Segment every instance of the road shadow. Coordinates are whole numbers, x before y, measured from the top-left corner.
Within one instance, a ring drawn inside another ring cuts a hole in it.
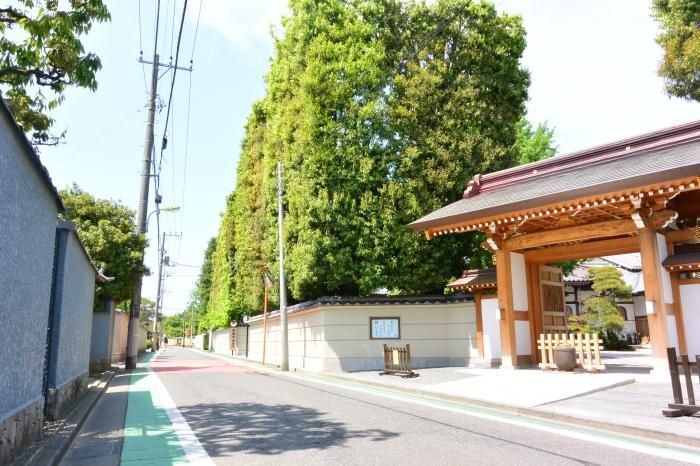
[[[257,403],[223,403],[219,404],[202,404],[178,407],[208,454],[214,456],[230,453],[240,453],[270,455],[278,455],[288,451],[315,449],[325,449],[336,446],[342,446],[350,439],[362,438],[378,442],[396,437],[400,434],[379,429],[351,430],[344,423],[324,419],[325,414],[315,409],[287,404],[277,405],[268,405]]]

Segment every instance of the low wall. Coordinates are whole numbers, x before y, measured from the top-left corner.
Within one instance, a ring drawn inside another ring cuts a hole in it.
[[[249,328],[246,324],[241,326],[234,327],[230,330],[235,333],[236,340],[234,348],[232,348],[231,354],[238,357],[246,357],[248,350],[248,340]]]
[[[104,310],[99,312],[93,312],[92,317],[92,331],[90,351],[90,372],[101,372],[109,369],[111,365],[111,358],[113,342],[114,308],[114,301],[107,301],[104,306]]]
[[[473,359],[478,359],[475,305],[465,299],[460,302],[440,302],[428,304],[408,303],[404,304],[330,305],[321,305],[305,311],[289,313],[288,320],[289,354],[290,368],[300,368],[313,371],[351,371],[378,370],[383,368],[383,343],[393,347],[410,344],[414,368],[454,366],[465,366]],[[396,318],[400,319],[400,339],[370,339],[370,318]],[[262,362],[263,340],[263,320],[257,317],[248,321],[248,359]],[[268,319],[265,363],[279,365],[279,316],[273,313]],[[236,341],[245,341],[246,327],[237,327]],[[237,343],[239,353],[245,351],[245,347]]]
[[[139,325],[138,351],[139,355],[140,354],[146,351],[147,347],[148,334],[149,330],[145,327],[143,325]]]
[[[113,339],[111,361],[113,363],[118,363],[126,361],[126,351],[128,331],[129,315],[124,312],[116,311],[114,314],[113,335]]]
[[[212,351],[216,353],[231,355],[231,328],[225,328],[223,329],[219,329],[212,332]]]
[[[198,334],[200,335],[195,335],[194,342],[194,347],[201,350],[207,349],[205,346],[206,339],[206,335],[204,334]]]

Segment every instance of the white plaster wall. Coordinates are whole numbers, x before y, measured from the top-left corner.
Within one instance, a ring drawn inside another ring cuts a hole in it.
[[[231,355],[231,340],[230,335],[231,329],[229,328],[214,330],[212,334],[213,352],[217,353]]]
[[[646,307],[644,294],[640,296],[637,296],[633,297],[634,307],[634,312],[635,316],[639,316],[642,317],[647,315],[646,312]]]
[[[497,359],[501,358],[500,318],[500,312],[497,298],[491,299],[482,299],[481,303],[482,311],[482,324],[484,348],[484,360]]]
[[[198,349],[203,350],[204,348],[204,334],[197,334],[199,335],[195,335],[194,342],[194,347]]]
[[[328,306],[301,313],[289,315],[289,351],[291,368],[302,368],[313,371],[340,371],[375,370],[383,367],[383,343],[392,346],[403,346],[410,343],[414,367],[461,365],[468,364],[469,359],[478,357],[475,307],[473,303],[422,305]],[[401,340],[370,340],[369,317],[400,317]],[[268,336],[266,354],[266,364],[279,364],[279,317],[268,318]],[[256,361],[262,361],[262,349],[263,325],[262,320],[249,321],[249,358]]]
[[[670,304],[673,303],[673,293],[671,283],[670,273],[661,266],[661,273],[665,304],[666,303]],[[666,243],[666,239],[664,235],[656,234],[657,241],[659,254],[659,259],[662,263],[668,256],[667,246]]]
[[[687,349],[691,359],[696,355],[700,355],[700,284],[694,284],[690,285],[680,285],[680,291],[686,337]]]
[[[511,275],[514,310],[519,311],[528,311],[528,302],[527,285],[525,259],[523,255],[518,253],[511,253]]]
[[[677,352],[679,350],[678,335],[677,331],[676,322],[675,316],[670,316],[670,314],[667,318],[667,322],[668,344],[671,346],[675,347]]]
[[[531,350],[530,321],[521,321],[519,320],[515,322],[516,344],[516,353],[518,356],[523,355],[528,355],[532,354]]]
[[[244,326],[237,326],[231,330],[236,332],[236,348],[232,348],[232,354],[236,356],[241,356],[245,357],[246,353],[247,345],[247,331],[248,327]]]

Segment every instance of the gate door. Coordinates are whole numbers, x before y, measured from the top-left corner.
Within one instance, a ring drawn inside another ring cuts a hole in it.
[[[566,330],[567,318],[565,304],[565,297],[563,279],[563,273],[560,268],[548,266],[540,266],[540,280],[543,332],[546,334],[565,334]]]

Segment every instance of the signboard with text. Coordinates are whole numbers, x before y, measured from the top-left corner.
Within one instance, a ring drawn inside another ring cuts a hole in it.
[[[370,318],[370,339],[400,339],[400,319],[396,316],[391,318]]]

